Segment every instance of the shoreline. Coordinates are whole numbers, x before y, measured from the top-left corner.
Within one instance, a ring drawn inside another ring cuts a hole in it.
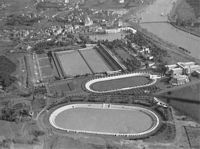
[[[196,36],[192,34],[189,32],[187,32],[183,29],[173,25],[170,23],[167,24],[160,27],[159,28],[159,24],[156,26],[158,26],[157,31],[154,24],[147,26],[142,24],[138,24],[139,28],[143,29],[141,30],[146,30],[145,33],[146,35],[147,31],[149,33],[148,37],[152,36],[152,33],[154,35],[163,42],[165,42],[168,46],[168,43],[172,45],[168,48],[175,47],[176,50],[171,49],[170,51],[179,52],[180,52],[185,55],[189,56],[198,61],[200,60],[199,52],[198,49],[200,46],[198,40],[200,41],[200,40],[199,36]],[[172,0],[171,3],[170,2],[169,6],[165,6],[166,1],[159,1],[157,0],[157,3],[155,0],[155,2],[144,9],[138,12],[137,15],[139,17],[141,16],[144,22],[148,22],[149,18],[148,16],[153,16],[154,19],[156,19],[152,22],[169,20],[169,17],[167,17],[167,13],[169,16],[173,8],[172,4]],[[185,53],[183,53],[183,51],[178,50],[178,47],[182,47],[185,49],[186,49],[191,52],[191,54]],[[160,16],[161,11],[165,13],[165,16]],[[154,8],[158,8],[156,7],[160,7],[159,10],[155,10]],[[174,30],[176,30],[179,32],[174,32]],[[174,37],[174,41],[172,38],[169,37]]]

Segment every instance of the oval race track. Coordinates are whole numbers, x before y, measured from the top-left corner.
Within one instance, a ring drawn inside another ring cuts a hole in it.
[[[151,75],[147,73],[131,73],[129,74],[121,74],[116,76],[112,76],[101,78],[94,79],[89,81],[85,84],[85,87],[88,91],[96,93],[105,93],[119,91],[128,90],[132,89],[145,87],[150,86],[156,83],[157,79]]]
[[[67,105],[59,108],[52,112],[49,118],[49,121],[52,126],[60,130],[63,130],[69,132],[77,132],[93,134],[113,135],[116,136],[142,136],[151,133],[155,131],[159,124],[159,119],[157,115],[152,111],[143,107],[133,106],[116,105],[110,104],[70,104],[72,105]]]

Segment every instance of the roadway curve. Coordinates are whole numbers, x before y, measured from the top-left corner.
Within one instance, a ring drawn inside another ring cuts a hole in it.
[[[138,73],[122,74],[114,76],[113,76],[98,78],[88,81],[85,85],[85,88],[89,91],[95,93],[106,93],[120,91],[128,90],[133,89],[147,87],[152,85],[156,83],[157,79],[156,77],[152,77],[154,76],[147,73],[142,73],[140,72]],[[91,86],[92,84],[104,81],[108,81],[112,80],[125,78],[132,77],[137,77],[135,76],[140,76],[149,77],[152,81],[152,82],[142,85],[135,86],[122,88],[110,90],[102,91],[95,90],[91,88]]]

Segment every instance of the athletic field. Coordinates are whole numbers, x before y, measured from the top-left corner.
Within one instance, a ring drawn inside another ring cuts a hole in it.
[[[104,72],[111,71],[113,71],[112,67],[106,62],[105,58],[100,55],[96,49],[92,48],[84,48],[86,49],[74,50],[58,52],[55,53],[58,61],[58,63],[60,66],[61,70],[65,76],[72,76],[88,74]]]
[[[157,116],[151,111],[147,109],[139,107],[127,106],[120,105],[100,104],[72,104],[59,108],[52,113],[49,120],[52,125],[58,129],[71,131],[97,134],[118,135],[143,135],[152,131],[158,126],[159,121]]]
[[[93,72],[97,73],[102,72],[111,71],[112,69],[105,61],[99,53],[94,49],[88,49],[86,50],[80,50],[81,53],[90,67],[93,71]]]
[[[150,79],[150,75],[145,73],[131,73],[129,74],[125,74],[113,76],[106,77],[104,78],[98,78],[88,81],[85,85],[86,89],[92,92],[101,93],[118,91],[122,90],[126,90],[131,89],[144,87],[152,85],[156,82],[156,79]]]
[[[149,78],[142,76],[133,76],[135,77],[120,78],[122,79],[109,80],[105,81],[97,82],[91,85],[91,87],[93,90],[104,91],[118,89],[130,87],[144,85],[150,82]]]
[[[88,73],[91,73],[91,71],[88,67],[87,65],[78,52],[79,51],[68,51],[64,52],[58,52],[56,53],[59,60],[59,62],[61,66],[62,70],[65,74],[65,76],[69,76],[69,75],[71,76],[80,75]]]

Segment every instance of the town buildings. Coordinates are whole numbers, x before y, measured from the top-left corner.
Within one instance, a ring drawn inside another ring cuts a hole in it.
[[[173,75],[171,76],[178,75],[189,75],[194,72],[196,71],[200,71],[200,65],[195,64],[195,62],[179,62],[176,64],[170,65],[166,65],[167,71],[167,73]]]
[[[166,64],[167,71],[166,73],[170,75],[171,75],[171,77],[170,84],[175,85],[181,85],[189,82],[189,77],[191,74],[195,74],[199,76],[200,69],[200,65],[198,65],[194,62],[178,62],[177,64],[167,65]]]

